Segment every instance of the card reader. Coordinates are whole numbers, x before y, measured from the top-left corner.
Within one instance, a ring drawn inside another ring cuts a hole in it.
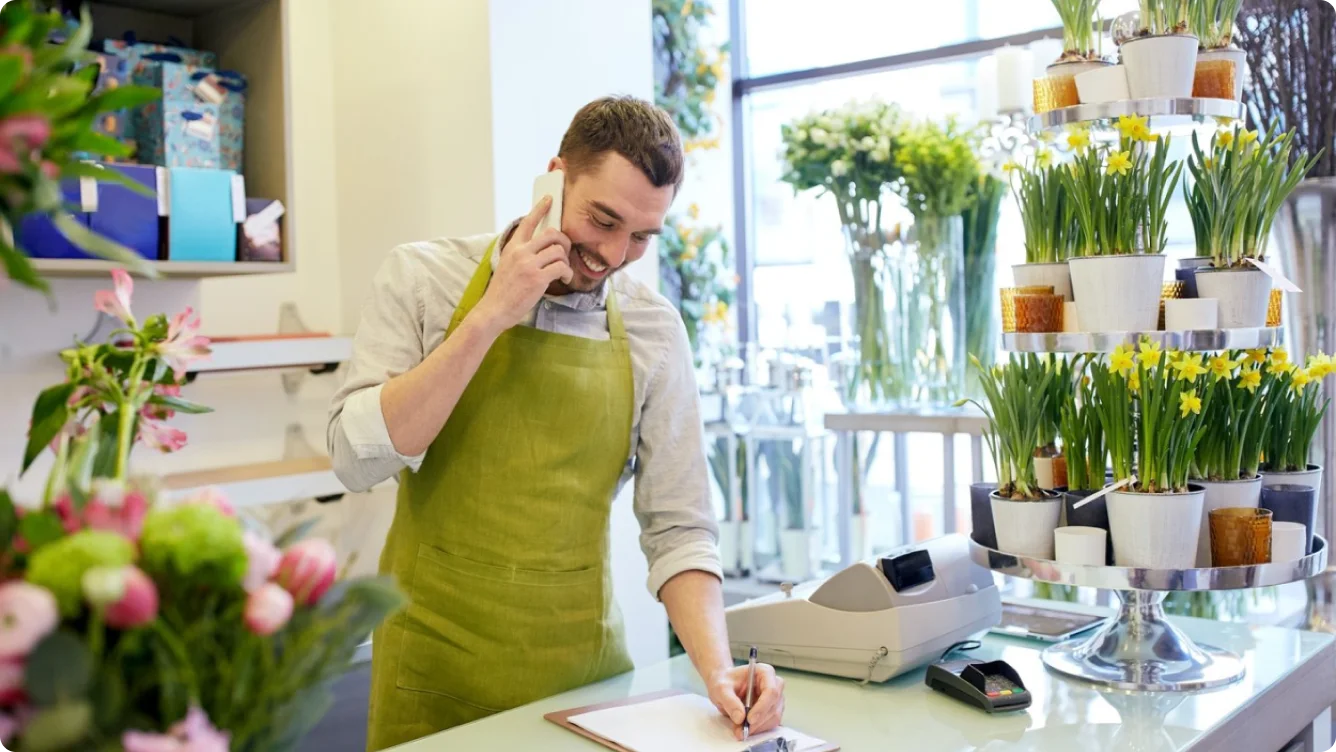
[[[1031,695],[1025,688],[1017,672],[1004,661],[981,662],[974,660],[965,659],[932,664],[928,668],[924,682],[931,688],[991,714],[1025,709],[1031,705]]]

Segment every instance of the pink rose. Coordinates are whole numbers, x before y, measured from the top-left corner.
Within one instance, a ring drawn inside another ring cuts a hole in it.
[[[281,552],[268,541],[261,536],[247,530],[243,535],[243,544],[247,555],[248,565],[247,572],[243,580],[243,588],[249,593],[253,593],[272,578],[277,569],[282,556]]]
[[[152,580],[141,570],[131,565],[121,569],[124,585],[124,591],[122,597],[106,609],[104,616],[107,625],[116,629],[126,630],[141,627],[154,621],[157,617],[159,602],[158,591]]]
[[[290,620],[294,607],[293,596],[281,587],[273,583],[266,583],[249,595],[244,609],[243,618],[248,629],[255,634],[261,636],[268,636],[279,630]]]
[[[285,551],[279,565],[275,580],[292,595],[299,605],[310,605],[316,603],[333,584],[336,576],[337,556],[331,544],[322,539],[308,539],[294,544]]]
[[[185,502],[189,504],[212,506],[231,519],[236,517],[235,509],[221,490],[215,487],[206,487]]]
[[[138,543],[149,507],[148,498],[141,490],[135,489],[127,490],[123,485],[113,482],[99,482],[94,485],[94,497],[84,509],[84,520],[87,527],[97,530],[115,532]]]
[[[0,706],[11,706],[26,701],[24,678],[24,666],[22,662],[14,660],[0,662]],[[4,739],[4,734],[0,730],[0,740]]]
[[[212,726],[203,710],[197,707],[191,707],[185,719],[173,725],[166,734],[147,733],[128,730],[122,737],[122,745],[125,752],[229,752],[230,736]]]
[[[13,581],[0,586],[0,659],[25,658],[40,641],[55,629],[59,620],[56,598],[48,590],[25,582]]]

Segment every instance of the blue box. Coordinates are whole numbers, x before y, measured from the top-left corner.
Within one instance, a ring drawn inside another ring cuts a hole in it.
[[[134,128],[138,145],[140,162],[174,168],[184,167],[217,169],[222,167],[219,106],[211,103],[150,102],[136,110]]]
[[[129,61],[131,72],[136,72],[146,56],[206,68],[216,69],[218,65],[217,56],[213,52],[190,49],[182,46],[142,42],[123,40],[104,40],[103,51],[109,54],[124,58]]]
[[[126,246],[145,259],[156,260],[163,256],[161,225],[166,222],[160,211],[158,166],[104,165],[109,169],[114,169],[141,184],[153,192],[151,196],[138,195],[120,184],[97,180],[97,207],[89,214],[91,230]]]
[[[93,93],[98,94],[127,85],[131,83],[130,67],[126,59],[109,54],[93,53],[97,58],[92,64],[100,68]],[[108,136],[131,146],[135,145],[133,126],[133,114],[128,108],[100,113],[93,122],[92,129],[96,132]],[[135,159],[110,159],[102,155],[93,155],[86,153],[75,153],[76,157],[84,159],[100,159],[117,162],[133,163]]]
[[[70,242],[56,227],[50,218],[45,215],[29,215],[20,221],[15,234],[15,243],[31,257],[51,259],[80,259],[95,258]],[[72,209],[71,213],[78,222],[86,226],[89,224],[89,215],[81,210],[81,194],[79,180],[61,180],[61,192],[66,205]]]
[[[168,259],[174,261],[234,262],[237,255],[237,233],[236,211],[233,205],[233,180],[235,173],[229,170],[182,168],[170,168],[169,173],[168,239]]]
[[[180,105],[186,110],[212,111],[211,107],[216,106],[221,168],[241,172],[244,141],[246,77],[234,71],[218,71],[182,63],[145,60],[131,78],[135,84],[161,89],[163,106]],[[141,109],[146,118],[158,119],[158,115],[150,105]],[[155,136],[150,136],[146,139],[156,148]],[[210,166],[203,164],[183,164],[170,166]],[[156,123],[148,127],[157,128]]]

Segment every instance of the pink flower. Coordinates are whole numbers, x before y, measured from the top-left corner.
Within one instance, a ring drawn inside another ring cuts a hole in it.
[[[141,416],[157,420],[168,420],[175,416],[176,411],[166,406],[148,403],[141,410]],[[179,385],[160,385],[155,386],[154,391],[156,395],[166,397],[180,397],[181,389]]]
[[[135,321],[130,309],[133,290],[133,281],[129,274],[122,269],[113,269],[114,290],[101,290],[96,292],[94,299],[96,310],[119,319],[130,326],[134,326]]]
[[[292,595],[277,584],[265,583],[249,595],[244,609],[243,620],[250,631],[259,636],[269,636],[283,627],[290,619],[294,609],[294,600]]]
[[[25,160],[21,157],[40,158],[40,154],[33,154],[50,138],[51,128],[49,120],[44,116],[32,114],[10,116],[0,122],[0,173],[15,174],[23,172]]]
[[[185,446],[187,441],[187,436],[184,432],[160,422],[141,417],[139,421],[139,439],[151,448],[167,453],[179,450]]]
[[[151,579],[141,570],[131,565],[120,569],[124,584],[124,592],[121,598],[106,609],[104,617],[108,626],[117,629],[125,630],[137,628],[153,622],[157,617],[159,602],[157,588]]]
[[[183,378],[190,364],[207,359],[211,352],[209,348],[209,338],[198,335],[200,324],[199,317],[192,308],[188,307],[170,321],[167,339],[156,346],[157,351],[173,369],[177,380]]]
[[[186,503],[199,505],[212,506],[231,519],[236,517],[235,509],[220,489],[211,486],[203,489],[197,494],[191,497]]]
[[[133,541],[138,542],[149,507],[148,497],[139,489],[126,490],[122,485],[112,482],[99,482],[94,485],[94,496],[84,509],[84,522],[87,527],[97,530],[116,532]]]
[[[285,551],[276,574],[276,581],[293,596],[299,605],[313,605],[332,585],[336,576],[337,556],[331,544],[322,539],[308,539],[294,544]]]
[[[10,706],[26,701],[24,678],[24,666],[22,662],[14,660],[0,662],[0,706]],[[0,741],[4,738],[3,730],[0,730]]]
[[[46,589],[20,581],[13,581],[0,586],[0,659],[25,658],[40,641],[56,628],[59,618],[55,597]]]
[[[186,718],[172,726],[166,734],[147,733],[128,730],[122,737],[122,745],[125,752],[228,752],[231,737],[226,732],[222,732],[212,726],[203,710],[198,707],[192,707],[187,714]]]
[[[60,177],[60,169],[58,165],[49,160],[43,160],[41,163],[40,168],[42,172],[48,179],[55,180]]]
[[[243,535],[243,543],[247,556],[248,565],[247,572],[243,580],[243,588],[249,593],[253,593],[268,581],[276,571],[282,556],[281,552],[262,536],[247,530]]]
[[[82,521],[74,507],[71,496],[66,492],[59,495],[51,505],[61,520],[63,528],[67,534],[72,534],[82,529]]]

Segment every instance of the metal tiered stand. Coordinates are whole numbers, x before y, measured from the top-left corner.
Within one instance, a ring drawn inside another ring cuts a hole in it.
[[[997,551],[971,540],[971,556],[977,564],[1006,575],[1047,583],[1112,590],[1120,600],[1119,612],[1090,637],[1081,637],[1047,648],[1041,658],[1052,671],[1121,690],[1156,692],[1200,690],[1230,684],[1244,677],[1246,667],[1240,656],[1214,647],[1197,644],[1166,619],[1162,603],[1170,592],[1221,591],[1275,586],[1312,578],[1327,568],[1327,540],[1315,535],[1312,552],[1300,560],[1250,566],[1165,570],[1104,566],[1074,566]],[[1280,330],[1274,328],[1197,331],[1085,333],[1003,334],[1003,348],[1013,352],[1106,353],[1123,344],[1133,346],[1146,337],[1167,349],[1202,351],[1263,348],[1281,344]],[[1033,116],[1028,124],[1032,133],[1079,124],[1107,132],[1120,115],[1147,116],[1153,130],[1235,121],[1244,114],[1241,103],[1211,99],[1170,99],[1162,100],[1136,100],[1070,107]]]

